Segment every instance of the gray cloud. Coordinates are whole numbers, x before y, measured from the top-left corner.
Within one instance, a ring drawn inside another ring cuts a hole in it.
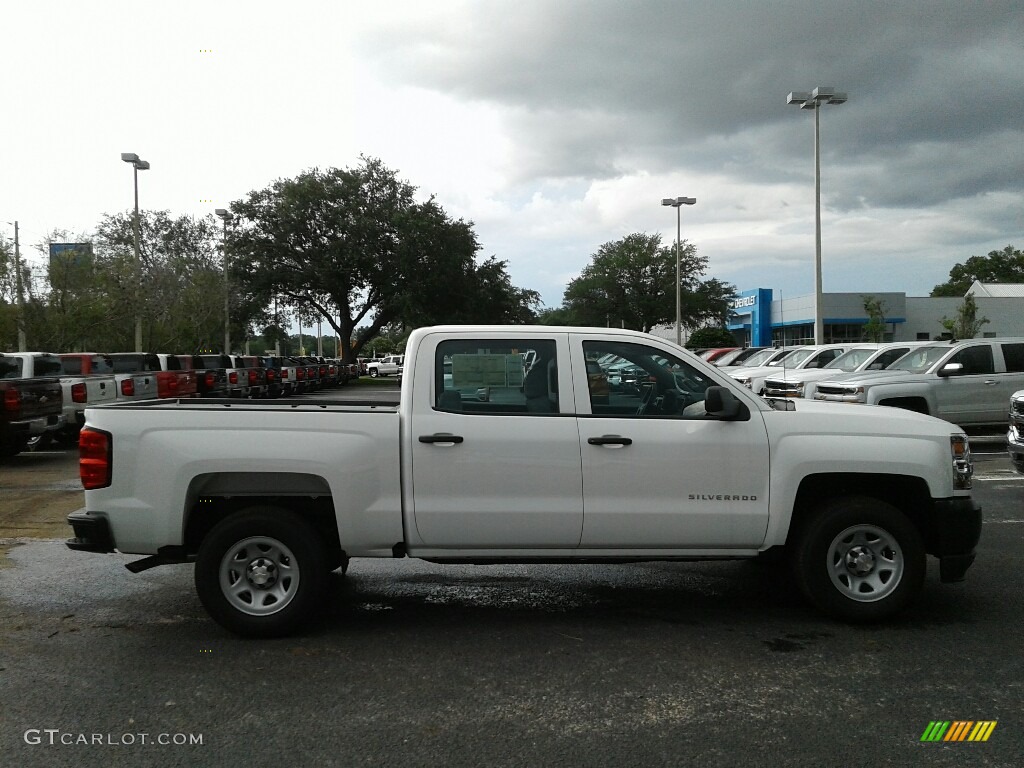
[[[827,84],[849,92],[848,104],[821,110],[823,161],[841,184],[831,201],[840,206],[928,204],[993,190],[1021,189],[1024,139],[1020,118],[1024,92],[1024,18],[1018,2],[857,2],[829,4],[800,0],[766,3],[685,3],[674,0],[545,2],[470,3],[457,12],[407,26],[392,24],[365,43],[391,78],[507,109],[509,130],[517,136],[521,154],[514,161],[521,181],[565,177],[607,178],[637,170],[689,167],[719,170],[752,184],[811,174],[812,114],[784,104],[787,92]]]

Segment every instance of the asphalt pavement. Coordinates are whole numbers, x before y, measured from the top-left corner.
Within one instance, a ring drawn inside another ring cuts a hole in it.
[[[1024,752],[1024,661],[1019,634],[1024,618],[1020,571],[1024,539],[1024,481],[998,459],[980,461],[975,495],[985,508],[985,527],[977,561],[962,584],[940,584],[934,560],[920,601],[895,622],[876,626],[849,626],[820,617],[797,597],[783,571],[743,562],[583,566],[442,566],[408,560],[355,560],[347,577],[336,576],[322,618],[301,637],[249,642],[225,633],[207,617],[193,591],[191,565],[168,566],[132,575],[122,565],[135,557],[73,553],[55,539],[11,542],[0,580],[0,761],[12,766],[224,766],[270,762],[298,766],[762,766],[880,765],[1019,766]],[[996,721],[986,743],[921,742],[929,722]]]

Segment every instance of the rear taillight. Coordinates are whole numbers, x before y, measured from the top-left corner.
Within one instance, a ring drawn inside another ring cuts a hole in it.
[[[80,468],[80,476],[83,487],[87,490],[107,487],[111,484],[112,468],[112,436],[104,431],[86,427],[82,429],[79,436]]]
[[[174,396],[177,388],[177,381],[175,373],[165,372],[157,373],[156,379],[157,385],[157,394],[158,398],[169,398]]]
[[[238,379],[237,372],[231,371],[228,378],[230,384],[238,384]]]
[[[212,372],[207,372],[204,377],[205,384],[207,389],[212,389],[216,382],[216,375]]]
[[[289,378],[288,369],[281,369],[280,374],[282,380],[287,379]]]
[[[72,384],[71,390],[72,396],[72,401],[76,403],[83,403],[87,402],[87,398],[86,385],[83,383]]]
[[[19,391],[13,388],[5,391],[4,396],[4,411],[11,414],[19,414],[21,409],[21,399]]]
[[[249,385],[256,385],[258,377],[257,376],[257,372],[255,369],[251,369],[248,371]]]
[[[276,376],[276,371],[273,369],[267,369],[266,373],[266,377],[268,382],[273,382]]]
[[[299,369],[296,369],[296,376],[297,380],[303,380],[305,377],[305,369],[301,368],[297,368]]]
[[[126,379],[121,382],[121,393],[123,396],[130,397],[134,396],[135,392],[135,387],[133,379]]]

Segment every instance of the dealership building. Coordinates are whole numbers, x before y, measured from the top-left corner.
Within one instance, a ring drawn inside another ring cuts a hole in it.
[[[945,334],[942,318],[955,318],[964,297],[909,297],[902,293],[861,292],[857,293],[823,293],[822,308],[825,343],[856,342],[865,340],[864,327],[870,320],[864,306],[865,297],[879,300],[884,311],[885,341],[932,340]],[[776,299],[772,289],[756,288],[741,292],[733,303],[733,315],[727,327],[742,345],[762,346],[810,344],[814,339],[814,294]],[[976,281],[964,296],[973,294],[977,307],[977,317],[989,319],[979,332],[979,337],[1024,337],[1024,284],[989,284]]]

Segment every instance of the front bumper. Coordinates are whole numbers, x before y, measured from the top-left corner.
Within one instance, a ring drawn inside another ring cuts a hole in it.
[[[1007,441],[1008,453],[1012,464],[1017,472],[1024,474],[1024,422],[1019,422],[1014,420],[1011,424],[1007,434]]]
[[[928,552],[940,560],[940,578],[942,582],[954,582],[963,580],[966,572],[974,561],[976,554],[975,549],[980,539],[982,523],[982,508],[970,497],[956,497],[934,501],[934,518],[927,540]]]
[[[107,518],[83,511],[68,514],[67,521],[74,531],[74,538],[66,540],[66,546],[72,550],[102,553],[110,553],[115,551],[115,544]]]

